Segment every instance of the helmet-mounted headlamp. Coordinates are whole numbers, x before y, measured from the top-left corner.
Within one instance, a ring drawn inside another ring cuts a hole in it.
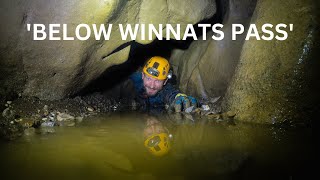
[[[145,70],[151,75],[157,77],[159,76],[159,71],[156,69],[152,67],[149,67]]]

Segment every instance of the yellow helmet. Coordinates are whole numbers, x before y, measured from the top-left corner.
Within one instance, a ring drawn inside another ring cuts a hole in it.
[[[167,133],[158,133],[160,134],[156,134],[152,135],[145,140],[144,145],[151,153],[152,154],[156,156],[162,156],[168,153],[171,147],[169,137]]]
[[[155,57],[150,58],[145,65],[143,69],[143,72],[146,74],[159,80],[164,80],[167,78],[170,78],[171,76],[169,73],[170,66],[169,62],[165,58],[157,56],[153,56]],[[168,76],[169,74],[169,77]]]

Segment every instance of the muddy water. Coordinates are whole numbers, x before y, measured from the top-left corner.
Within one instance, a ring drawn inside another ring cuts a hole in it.
[[[216,122],[203,118],[195,117],[192,121],[190,117],[165,114],[150,118],[155,118],[167,128],[173,136],[171,140],[172,148],[169,154],[163,157],[154,157],[143,147],[143,133],[146,127],[146,123],[150,116],[138,113],[113,113],[88,118],[74,127],[60,127],[40,132],[30,132],[17,141],[2,143],[0,151],[1,157],[0,165],[1,171],[1,179],[200,179],[296,179],[305,178],[311,174],[312,162],[314,155],[310,128],[302,128],[298,129],[247,124],[222,122]]]

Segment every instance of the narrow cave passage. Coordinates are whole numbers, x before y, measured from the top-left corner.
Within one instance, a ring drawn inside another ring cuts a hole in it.
[[[119,93],[117,92],[112,93],[112,89],[116,91],[118,89],[113,89],[127,79],[130,75],[142,67],[146,60],[151,57],[157,55],[169,59],[171,55],[171,53],[174,48],[174,46],[171,41],[159,41],[157,40],[152,43],[147,45],[142,45],[138,43],[134,42],[131,43],[131,47],[129,57],[127,61],[122,64],[113,66],[105,71],[100,77],[93,81],[84,89],[77,95],[87,95],[91,93],[98,92],[109,92],[114,95]],[[122,98],[118,96],[117,98]]]
[[[103,94],[107,98],[112,98],[117,101],[127,97],[127,92],[123,91],[119,86],[125,81],[126,81],[131,74],[142,69],[143,64],[150,58],[154,56],[160,56],[165,58],[170,61],[170,59],[174,50],[187,50],[194,41],[190,36],[187,40],[173,40],[175,39],[167,40],[154,40],[151,44],[143,45],[138,43],[134,41],[130,42],[131,47],[129,57],[127,61],[122,64],[113,66],[109,68],[98,78],[89,83],[87,86],[74,96],[86,96],[98,92]],[[223,23],[223,19],[224,19],[228,10],[229,3],[228,1],[216,0],[217,10],[216,14],[209,19],[205,19],[197,24],[210,24]],[[177,87],[179,86],[179,80],[177,74],[173,74],[173,78],[169,80],[170,83]],[[201,37],[203,32],[201,28],[199,28],[195,23],[194,27],[197,37]],[[206,30],[209,32],[210,28]],[[173,69],[172,65],[170,69]]]

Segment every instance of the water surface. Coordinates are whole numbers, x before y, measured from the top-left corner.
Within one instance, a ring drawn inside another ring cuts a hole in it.
[[[37,132],[31,131],[17,141],[1,143],[1,159],[0,166],[2,179],[112,179],[239,179],[303,179],[311,175],[312,161],[315,157],[312,143],[311,130],[307,128],[293,128],[277,127],[240,123],[216,122],[205,118],[195,117],[191,120],[190,116],[181,116],[166,114],[155,116],[134,112],[130,113],[110,113],[87,118],[82,123],[77,123],[75,127],[57,127]],[[155,118],[168,129],[173,136],[172,141],[172,148],[169,154],[163,157],[152,156],[143,145],[143,133],[146,126],[146,121],[150,118]]]

